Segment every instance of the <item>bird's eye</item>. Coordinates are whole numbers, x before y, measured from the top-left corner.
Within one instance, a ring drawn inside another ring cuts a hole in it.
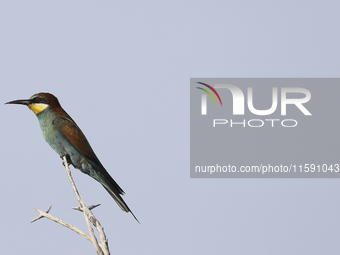
[[[37,103],[38,103],[42,100],[38,97],[33,100]]]

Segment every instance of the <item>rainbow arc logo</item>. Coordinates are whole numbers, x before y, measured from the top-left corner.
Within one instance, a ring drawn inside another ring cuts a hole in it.
[[[206,94],[202,94],[201,115],[206,115],[207,113],[207,98]],[[211,86],[205,83],[199,82],[197,82],[197,83],[207,87],[208,88],[216,95],[219,100],[219,101],[222,107],[222,102],[220,97],[216,90]],[[199,87],[196,88],[205,91],[213,100],[215,104],[216,106],[217,104],[217,103],[213,95],[209,90]]]
[[[220,97],[216,90],[211,86],[207,84],[200,82],[196,82],[207,87],[213,91],[218,98],[220,102],[220,103],[222,107],[222,102]],[[202,90],[206,92],[213,100],[215,104],[216,105],[217,105],[216,101],[213,95],[207,90],[203,88],[199,87],[197,87],[197,88]]]

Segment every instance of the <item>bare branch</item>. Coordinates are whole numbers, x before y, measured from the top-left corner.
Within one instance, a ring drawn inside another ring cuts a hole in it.
[[[40,219],[46,217],[41,214],[37,217],[35,218],[30,222],[32,223]],[[52,204],[46,212],[46,213],[50,213],[49,212],[52,207]],[[37,209],[33,207],[36,211]]]
[[[110,253],[108,247],[108,241],[105,234],[104,230],[99,221],[94,217],[94,216],[90,218],[91,220],[91,221],[96,228],[100,236],[100,240],[99,244],[102,248],[103,251],[105,255],[109,255]],[[92,215],[92,212],[91,213]]]
[[[86,222],[91,236],[92,242],[95,248],[98,255],[102,255],[103,253],[100,247],[99,246],[97,239],[91,226],[89,218],[90,214],[92,214],[91,216],[93,216],[93,214],[91,212],[85,205],[79,193],[73,180],[69,166],[67,161],[67,157],[65,156],[63,156],[64,165],[69,178],[73,189],[76,196],[80,205],[80,208],[83,210]]]
[[[45,217],[46,218],[60,224],[65,227],[70,229],[83,237],[94,245],[97,255],[110,255],[108,244],[108,241],[104,232],[104,230],[99,221],[96,219],[91,210],[101,205],[100,204],[94,205],[87,207],[84,203],[77,189],[72,177],[68,162],[67,161],[67,156],[62,156],[63,164],[65,167],[70,181],[73,189],[76,195],[80,207],[73,207],[73,209],[83,212],[90,234],[89,236],[77,228],[51,215],[49,212],[52,206],[45,212],[38,209],[34,208],[38,213],[39,211],[39,216],[33,219],[31,222],[32,223],[36,221]],[[100,241],[98,242],[90,223],[91,222],[95,226],[99,234]]]
[[[94,205],[88,206],[88,209],[91,210],[101,205],[102,204],[96,204],[98,205]],[[72,209],[77,210],[81,212],[83,212],[83,211],[80,207],[80,206],[76,207],[72,207]]]
[[[62,226],[66,227],[80,235],[89,241],[92,242],[91,238],[83,232],[77,228],[72,225],[69,224],[64,221],[57,218],[48,213],[50,211],[51,207],[51,205],[47,212],[42,211],[36,208],[34,208],[36,211],[40,213],[40,215],[31,221],[31,223],[35,222],[35,221],[45,217],[53,221],[62,225]]]

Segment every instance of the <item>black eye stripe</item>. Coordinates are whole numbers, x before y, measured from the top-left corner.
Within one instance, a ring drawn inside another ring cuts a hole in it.
[[[30,99],[31,103],[40,103],[49,104],[49,100],[44,98],[38,97],[34,97],[36,98],[32,98],[31,101]]]

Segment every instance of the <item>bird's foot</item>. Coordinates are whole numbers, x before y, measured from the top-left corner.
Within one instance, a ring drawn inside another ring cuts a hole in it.
[[[68,165],[72,164],[71,159],[69,154],[63,154],[65,155],[61,155],[60,158],[63,160],[64,156],[66,156],[66,158]],[[65,164],[64,161],[63,161],[62,164],[65,168]]]

